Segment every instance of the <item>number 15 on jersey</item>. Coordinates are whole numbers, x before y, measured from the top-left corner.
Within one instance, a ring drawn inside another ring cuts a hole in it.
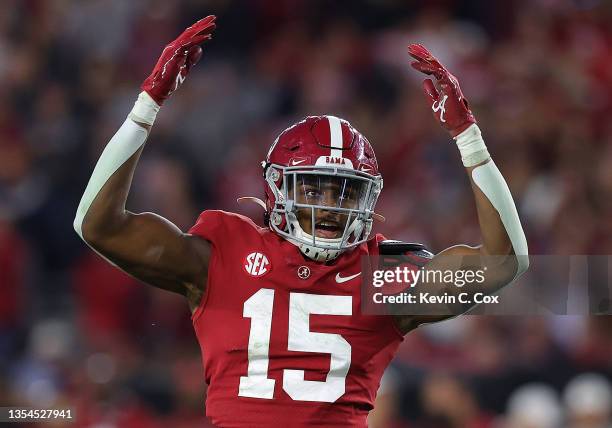
[[[325,353],[331,354],[330,368],[325,381],[310,381],[304,379],[305,370],[283,369],[283,390],[294,400],[324,402],[333,403],[345,393],[346,378],[351,362],[351,345],[339,334],[311,332],[309,324],[310,314],[351,316],[352,312],[352,296],[321,295],[302,293],[290,293],[289,299],[288,350],[293,351]],[[248,347],[248,363],[247,376],[241,376],[238,396],[267,399],[273,399],[275,380],[268,378],[269,353],[272,322],[272,313],[275,290],[262,288],[244,302],[243,316],[251,319],[251,324]]]

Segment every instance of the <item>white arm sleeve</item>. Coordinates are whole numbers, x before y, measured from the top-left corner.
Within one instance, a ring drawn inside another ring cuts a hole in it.
[[[83,240],[82,227],[84,218],[94,200],[104,185],[110,178],[139,148],[143,146],[148,135],[148,131],[130,119],[127,119],[112,138],[104,150],[95,167],[81,200],[77,210],[73,225],[75,230]]]
[[[84,218],[94,200],[104,185],[110,178],[146,141],[148,134],[147,130],[134,122],[145,123],[152,126],[160,107],[144,90],[139,95],[128,117],[107,145],[97,163],[80,202],[73,224],[75,230],[83,240],[82,226]]]
[[[513,279],[514,280],[528,269],[529,263],[527,241],[511,194],[507,184],[498,168],[492,160],[479,166],[472,170],[472,178],[475,183],[489,200],[500,216],[503,225],[511,242],[518,264],[517,271]]]
[[[488,162],[477,167],[472,170],[472,179],[488,199],[499,214],[503,225],[511,242],[518,264],[517,271],[513,280],[526,271],[529,265],[528,246],[512,196],[505,180],[490,156],[483,139],[480,130],[476,124],[473,124],[455,138],[458,147],[465,167],[470,167],[487,160]]]

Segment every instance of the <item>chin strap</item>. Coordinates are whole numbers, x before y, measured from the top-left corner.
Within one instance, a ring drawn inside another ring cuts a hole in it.
[[[238,204],[243,204],[247,202],[251,202],[255,203],[261,207],[265,210],[266,210],[266,206],[264,202],[259,198],[255,197],[251,197],[247,196],[248,197],[241,197],[236,200]]]
[[[373,219],[381,222],[385,222],[386,220],[386,218],[380,214],[376,213],[372,213],[372,217]]]

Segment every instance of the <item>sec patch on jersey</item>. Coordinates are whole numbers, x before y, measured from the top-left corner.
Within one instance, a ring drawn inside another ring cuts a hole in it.
[[[254,277],[260,277],[268,273],[272,268],[269,260],[267,256],[260,252],[251,252],[245,257],[243,266],[246,272],[250,275]]]

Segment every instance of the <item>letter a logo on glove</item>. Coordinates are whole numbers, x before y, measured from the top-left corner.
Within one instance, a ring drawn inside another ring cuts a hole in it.
[[[178,89],[179,86],[185,81],[186,77],[187,76],[184,76],[180,73],[176,75],[175,86],[174,90]]]
[[[411,44],[408,49],[409,54],[416,60],[411,63],[412,67],[424,74],[434,76],[436,83],[430,79],[423,80],[423,89],[430,104],[435,117],[450,134],[454,138],[476,121],[460,88],[457,80],[424,46],[417,44]]]
[[[187,29],[165,47],[159,59],[152,72],[141,85],[141,89],[147,92],[152,99],[160,106],[184,81],[191,68],[198,62],[202,55],[202,49],[200,45],[211,39],[215,26],[215,16],[211,15],[198,21]]]
[[[448,97],[447,95],[444,95],[442,99],[442,100],[433,102],[432,107],[433,112],[437,112],[440,111],[440,113],[439,120],[442,122],[446,122],[444,118],[445,108],[445,104]]]

